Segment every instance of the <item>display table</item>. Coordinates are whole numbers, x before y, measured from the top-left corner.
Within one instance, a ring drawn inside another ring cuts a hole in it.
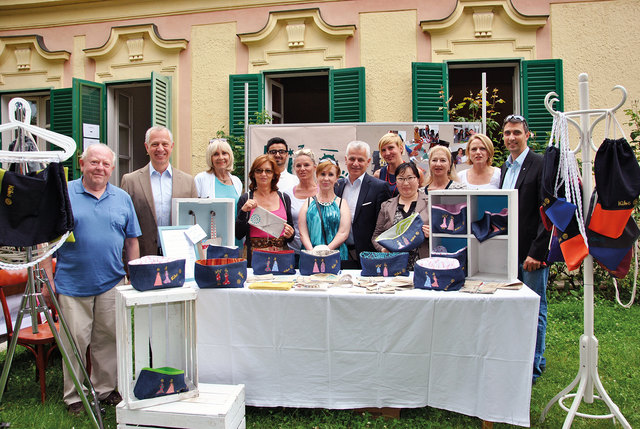
[[[358,294],[348,289],[333,288],[326,292],[296,291],[258,291],[246,289],[200,289],[196,300],[199,379],[202,383],[245,384],[247,405],[342,409],[369,407],[413,408],[427,406],[445,409],[486,420],[528,426],[532,375],[539,297],[527,287],[514,291],[499,290],[494,295],[486,295],[418,290],[398,292],[392,295]]]

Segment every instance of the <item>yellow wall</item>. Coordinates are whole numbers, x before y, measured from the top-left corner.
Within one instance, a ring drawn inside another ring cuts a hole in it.
[[[578,77],[580,73],[587,73],[590,77],[590,108],[605,108],[614,107],[620,100],[620,93],[611,89],[617,84],[624,86],[628,91],[629,99],[622,109],[630,107],[631,100],[640,100],[640,55],[638,51],[640,44],[640,32],[637,31],[640,18],[640,2],[636,0],[617,0],[604,2],[591,2],[568,4],[551,4],[552,57],[563,59],[564,79],[565,110],[578,110]],[[596,144],[604,137],[602,124],[596,131]],[[626,117],[621,110],[616,116],[621,123]]]
[[[228,75],[236,73],[236,23],[223,23],[218,24],[194,26],[191,33],[190,50],[192,64],[191,79],[191,171],[193,175],[207,169],[206,161],[204,156],[209,140],[215,137],[217,131],[223,129],[228,133],[229,113],[229,104]]]
[[[403,121],[410,122],[412,118],[412,101],[411,62],[416,61],[417,43],[416,39],[418,30],[417,23],[416,10],[395,12],[365,13],[360,15],[360,58],[361,66],[365,67],[367,122],[389,122]]]

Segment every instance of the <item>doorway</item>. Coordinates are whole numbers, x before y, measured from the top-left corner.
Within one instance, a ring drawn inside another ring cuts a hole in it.
[[[144,146],[145,132],[151,125],[151,110],[152,106],[150,81],[132,84],[115,84],[107,85],[107,121],[109,146],[115,151],[117,156],[116,169],[112,177],[116,179],[116,184],[118,186],[123,175],[143,167],[149,160]]]

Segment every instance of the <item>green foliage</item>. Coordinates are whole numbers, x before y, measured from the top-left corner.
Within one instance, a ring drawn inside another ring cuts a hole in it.
[[[492,141],[495,149],[494,158],[494,165],[500,167],[508,155],[501,137],[501,124],[496,119],[500,113],[496,110],[496,105],[506,103],[503,99],[499,97],[498,88],[493,88],[485,102],[486,108],[487,135]],[[468,96],[464,97],[462,101],[452,104],[452,96],[446,101],[448,115],[451,122],[482,122],[482,90],[475,95],[470,91]],[[444,92],[442,89],[440,92],[442,99],[444,96]]]
[[[216,133],[216,138],[223,138],[227,140],[231,147],[234,155],[234,174],[243,180],[245,173],[245,139],[244,135],[234,135],[228,134],[223,130],[218,130]],[[254,112],[255,119],[250,120],[249,125],[262,124],[271,124],[272,118],[267,110],[263,109],[262,111]],[[239,122],[240,125],[244,125],[244,122]]]

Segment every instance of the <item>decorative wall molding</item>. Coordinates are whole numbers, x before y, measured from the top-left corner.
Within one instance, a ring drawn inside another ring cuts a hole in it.
[[[536,31],[547,23],[548,15],[526,16],[517,11],[510,0],[458,0],[455,8],[450,15],[440,20],[422,21],[420,25],[422,31],[430,34],[434,61],[449,59],[483,57],[505,58],[522,57],[526,59],[535,59]],[[484,50],[482,55],[473,55],[479,48]]]
[[[39,35],[26,35],[24,36],[8,36],[0,37],[0,89],[20,88],[26,85],[35,86],[61,86],[64,63],[70,59],[70,53],[66,51],[49,51],[44,43],[44,39]]]
[[[356,29],[355,25],[346,25],[336,26],[328,24],[321,16],[318,8],[297,10],[271,12],[267,22],[261,30],[252,33],[238,34],[240,41],[248,47],[249,53],[250,72],[279,68],[332,66],[338,68],[343,67],[346,48],[345,43],[346,39],[353,36]]]
[[[164,71],[169,70],[176,71],[179,53],[187,47],[188,41],[184,39],[164,39],[159,35],[158,28],[153,24],[117,27],[111,28],[109,39],[100,47],[84,49],[85,55],[96,62],[96,79],[102,81],[123,78],[131,79],[132,72],[137,77],[148,77],[150,71]]]

